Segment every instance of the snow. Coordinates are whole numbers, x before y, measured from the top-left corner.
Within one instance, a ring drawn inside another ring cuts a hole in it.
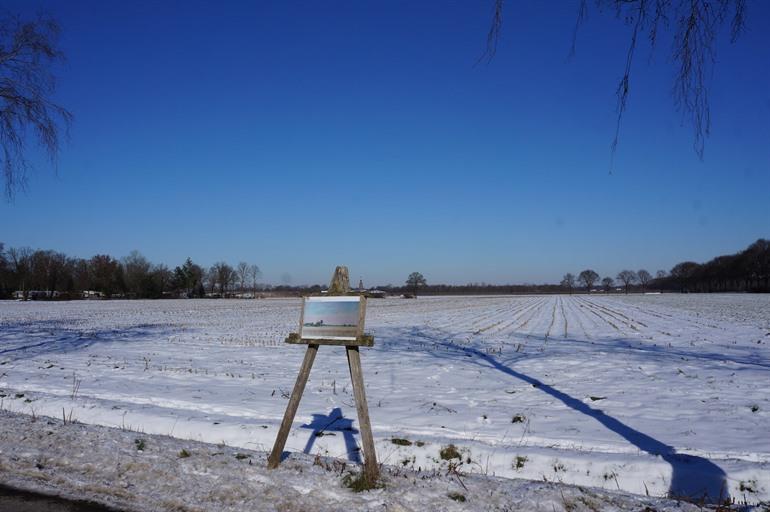
[[[375,335],[375,347],[361,350],[366,388],[379,461],[406,471],[446,473],[447,462],[439,458],[439,450],[453,443],[463,456],[460,473],[573,484],[658,497],[685,495],[753,504],[770,501],[770,296],[754,295],[659,295],[467,297],[369,300],[367,310],[367,331]],[[299,326],[299,299],[260,300],[0,302],[0,396],[0,408],[39,416],[70,417],[83,423],[163,435],[261,452],[270,450],[304,353],[304,347],[283,344],[284,337]],[[353,461],[359,460],[356,412],[342,347],[321,347],[285,449]]]
[[[451,510],[612,511],[650,510],[695,512],[703,509],[692,504],[545,482],[535,482],[441,472],[417,472],[391,466],[383,468],[380,488],[356,494],[344,486],[344,478],[356,470],[341,460],[299,454],[290,455],[277,470],[266,470],[266,453],[145,434],[112,428],[68,423],[56,420],[0,411],[0,475],[4,484],[36,492],[98,503],[129,512],[171,511],[180,512],[281,511],[391,510],[396,511]]]

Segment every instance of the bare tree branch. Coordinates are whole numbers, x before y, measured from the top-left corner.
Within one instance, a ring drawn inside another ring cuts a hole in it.
[[[644,20],[645,10],[645,0],[639,0],[639,7],[634,26],[629,47],[627,52],[626,63],[623,76],[620,81],[616,89],[616,95],[618,99],[616,124],[614,137],[611,146],[611,160],[610,173],[614,167],[614,159],[617,149],[622,119],[626,109],[630,86],[630,74],[636,47],[637,37],[640,28]]]
[[[41,17],[33,21],[23,21],[16,17],[0,18],[0,166],[7,199],[12,199],[16,190],[22,189],[26,182],[26,174],[30,166],[26,156],[27,143],[29,139],[36,140],[55,166],[59,150],[61,135],[67,136],[72,117],[71,113],[51,100],[56,83],[50,68],[53,63],[63,59],[63,55],[56,47],[59,31],[57,23],[49,18]]]
[[[617,19],[632,27],[622,76],[616,88],[617,104],[617,115],[614,135],[611,145],[611,159],[613,163],[620,137],[620,131],[631,88],[631,73],[639,37],[645,33],[652,48],[658,43],[661,28],[675,27],[672,36],[672,57],[676,67],[673,81],[672,94],[676,110],[693,126],[693,148],[700,159],[704,158],[705,140],[709,135],[711,122],[707,82],[715,63],[716,40],[721,28],[729,21],[730,43],[735,42],[745,28],[746,12],[746,0],[593,0],[598,11],[613,10]],[[495,12],[487,38],[487,49],[479,60],[490,61],[495,55],[502,28],[502,0],[495,0]],[[588,13],[588,0],[580,0],[569,58],[575,55],[578,31]]]
[[[486,47],[484,51],[477,61],[476,65],[482,62],[490,63],[497,51],[497,47],[500,35],[500,31],[502,26],[502,19],[504,0],[494,0],[494,11],[492,20],[489,31],[487,35]]]
[[[577,38],[578,31],[580,26],[587,16],[588,10],[587,0],[580,0],[578,13],[575,25],[573,32],[572,43],[569,54],[568,59],[571,60],[574,56],[576,52]]]

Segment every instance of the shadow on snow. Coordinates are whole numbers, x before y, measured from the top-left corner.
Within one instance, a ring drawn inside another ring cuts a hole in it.
[[[442,351],[423,351],[434,357],[445,358],[461,358],[465,361],[498,371],[527,383],[562,402],[566,406],[592,418],[630,443],[650,455],[658,456],[669,464],[673,470],[668,495],[673,498],[687,497],[693,499],[701,499],[711,503],[730,501],[725,472],[717,465],[705,458],[691,455],[677,453],[675,448],[633,428],[613,417],[535,378],[517,371],[507,365],[515,361],[502,362],[495,357],[476,348],[461,346],[455,343],[434,337],[416,328],[386,336],[390,341],[389,346],[381,344],[380,348],[386,350],[399,348],[404,338],[421,338],[427,340],[429,346],[446,349]]]
[[[100,343],[128,342],[170,335],[177,330],[166,326],[147,324],[141,324],[114,329],[94,330],[81,330],[63,327],[61,321],[7,322],[0,325],[0,358],[8,358],[12,361],[43,356],[65,353],[85,348]]]
[[[336,407],[328,414],[313,414],[313,418],[310,423],[302,425],[299,427],[313,430],[303,451],[306,454],[310,454],[316,438],[328,435],[336,435],[335,432],[341,432],[343,436],[349,461],[357,463],[361,463],[360,450],[355,440],[354,434],[359,431],[353,427],[353,420],[344,417],[341,408]]]

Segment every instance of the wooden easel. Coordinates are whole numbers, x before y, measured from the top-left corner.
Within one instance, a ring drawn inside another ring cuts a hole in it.
[[[316,355],[320,345],[345,345],[351,378],[363,447],[364,457],[364,479],[371,484],[377,481],[379,473],[366,398],[359,350],[359,346],[373,346],[373,337],[368,335],[359,335],[355,341],[325,340],[310,340],[300,338],[299,333],[291,333],[285,341],[292,344],[307,344],[308,347],[288,404],[273,448],[268,460],[268,468],[273,469],[278,467],[293,421]],[[328,295],[346,295],[350,292],[348,268],[338,265],[330,284]]]

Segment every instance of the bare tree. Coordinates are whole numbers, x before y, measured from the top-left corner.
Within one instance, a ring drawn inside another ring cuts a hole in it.
[[[427,285],[427,282],[423,275],[419,272],[412,272],[408,277],[406,281],[406,285],[412,290],[415,297],[417,296],[417,292],[419,288]]]
[[[609,293],[614,285],[614,280],[610,277],[606,277],[602,279],[602,286],[605,293]]]
[[[599,278],[599,275],[594,271],[590,269],[586,269],[579,274],[578,278],[581,283],[585,286],[587,292],[591,293],[590,292],[593,285]]]
[[[45,291],[47,297],[52,298],[64,279],[64,274],[66,266],[66,257],[64,254],[49,250],[36,250],[29,255],[29,278],[27,282],[28,288],[36,290]]]
[[[638,278],[637,274],[633,271],[629,270],[623,270],[617,275],[617,279],[622,282],[625,288],[625,293],[627,294],[629,293],[629,289],[632,283],[636,282]]]
[[[15,191],[25,186],[26,172],[30,166],[26,157],[26,146],[30,138],[34,138],[47,153],[54,165],[59,151],[62,132],[66,135],[72,119],[71,113],[51,100],[55,90],[56,81],[51,69],[53,63],[64,58],[57,46],[59,26],[52,18],[41,17],[28,21],[15,17],[0,18],[0,139],[2,174],[6,198],[13,199]]]
[[[597,11],[612,11],[618,20],[630,28],[628,46],[622,75],[616,88],[617,112],[615,131],[611,147],[613,158],[617,148],[621,125],[631,88],[631,73],[639,40],[645,36],[653,49],[657,43],[662,29],[668,29],[671,24],[676,29],[671,32],[672,61],[675,67],[672,92],[676,110],[689,119],[694,131],[694,149],[699,158],[703,158],[705,139],[710,133],[710,112],[707,83],[713,74],[717,36],[724,25],[729,24],[731,44],[736,41],[744,28],[746,16],[746,0],[693,0],[683,1],[661,0],[594,0]],[[502,25],[504,0],[494,0],[493,18],[487,37],[486,49],[480,60],[490,61],[495,55]],[[589,12],[588,0],[580,0],[570,56],[575,54],[578,31]]]
[[[699,266],[696,262],[688,261],[677,264],[670,270],[670,276],[676,280],[680,285],[680,289],[683,293],[689,291],[688,286]]]
[[[26,300],[28,295],[29,287],[28,281],[30,276],[31,266],[31,259],[32,251],[29,247],[17,248],[12,247],[8,251],[8,258],[10,262],[10,266],[16,277],[16,285],[22,293],[22,298]]]
[[[570,294],[572,294],[575,283],[575,277],[572,273],[569,273],[565,274],[561,282],[561,286],[567,288]]]
[[[244,262],[239,262],[235,270],[239,284],[240,292],[243,293],[247,284],[249,276],[249,267],[248,263]]]
[[[649,282],[652,280],[652,275],[647,271],[643,269],[637,271],[637,276],[638,280],[642,287],[642,290],[645,291]]]
[[[4,243],[0,241],[0,298],[3,298],[9,291],[9,284],[11,273],[9,268],[9,264],[5,252]]]
[[[235,271],[230,265],[225,262],[216,262],[212,268],[214,272],[213,272],[216,283],[219,287],[220,293],[223,298],[226,298],[227,293],[230,288],[235,282],[237,278],[237,275]]]
[[[258,285],[259,279],[261,278],[262,274],[261,270],[256,264],[252,264],[249,268],[249,276],[251,280],[252,288],[252,292],[256,298],[256,293]]]
[[[217,278],[217,270],[215,266],[211,266],[206,272],[204,279],[205,281],[205,289],[208,290],[208,294],[212,295],[216,292]]]
[[[152,280],[154,285],[156,297],[163,297],[163,295],[169,288],[174,278],[174,273],[166,265],[161,263],[162,264],[155,265],[152,270]]]
[[[127,290],[131,296],[137,298],[147,297],[152,294],[148,287],[151,286],[151,276],[150,274],[152,266],[150,262],[140,253],[134,249],[129,255],[122,260],[124,280]]]
[[[95,255],[89,260],[88,265],[89,278],[90,284],[89,289],[98,291],[108,298],[125,288],[123,268],[117,260],[108,255]]]
[[[663,279],[667,277],[668,273],[664,270],[658,270],[656,273],[656,279]]]

